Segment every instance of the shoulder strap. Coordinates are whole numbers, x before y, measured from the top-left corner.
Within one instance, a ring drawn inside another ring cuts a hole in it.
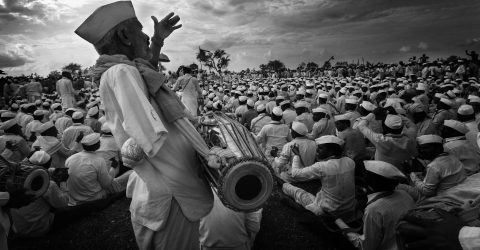
[[[194,76],[190,76],[190,77],[187,82],[180,91],[181,92],[183,92],[185,88],[189,85],[190,82],[193,77]]]
[[[253,129],[257,123],[265,117],[267,116],[265,115],[263,116],[258,119],[252,124],[251,123],[251,128],[249,129]]]

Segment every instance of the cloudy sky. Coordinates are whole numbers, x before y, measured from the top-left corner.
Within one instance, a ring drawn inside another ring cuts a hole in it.
[[[261,0],[133,0],[137,15],[144,26],[144,31],[151,36],[153,27],[150,15],[161,18],[172,11],[181,16],[183,27],[166,40],[163,52],[169,56],[172,62],[166,64],[167,69],[175,69],[180,65],[195,62],[195,56],[199,46],[206,49],[224,48],[231,56],[230,70],[257,68],[259,64],[275,59],[282,60],[288,67],[295,68],[301,61],[314,61],[321,64],[332,55],[338,60],[355,62],[363,57],[367,60],[390,62],[407,59],[413,55],[429,54],[431,58],[444,57],[452,54],[463,55],[465,48],[480,51],[480,0],[275,0],[271,1]],[[93,65],[97,56],[92,46],[74,34],[74,31],[91,12],[101,5],[115,1],[95,0],[0,0],[0,68],[13,75],[35,72],[44,75],[73,61],[84,66]]]

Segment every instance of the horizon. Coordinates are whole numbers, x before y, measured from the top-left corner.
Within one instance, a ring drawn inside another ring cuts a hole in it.
[[[156,2],[138,0],[132,2],[146,33],[152,35],[153,26],[149,16],[154,15],[161,19],[171,10],[180,16],[183,27],[172,34],[166,41],[162,52],[169,56],[171,62],[162,64],[169,71],[175,71],[181,65],[199,64],[195,57],[199,47],[210,50],[223,49],[230,55],[231,61],[228,70],[238,72],[245,68],[255,69],[271,60],[281,60],[287,68],[294,69],[302,62],[314,62],[321,65],[332,55],[336,61],[356,62],[361,61],[395,63],[406,61],[413,56],[428,55],[431,61],[453,55],[466,57],[464,50],[480,50],[480,32],[476,28],[480,23],[479,13],[480,1],[470,0],[421,0],[393,1],[371,0],[367,1],[345,0],[296,1],[279,0],[275,1],[231,0],[220,2],[212,0],[205,1],[167,0]],[[97,8],[112,1],[88,0],[81,1],[71,0],[0,0],[0,68],[10,75],[16,75],[36,73],[43,76],[72,62],[80,64],[83,68],[92,66],[98,56],[92,46],[72,32]]]

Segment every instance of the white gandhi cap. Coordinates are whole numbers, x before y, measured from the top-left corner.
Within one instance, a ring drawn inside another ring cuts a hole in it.
[[[132,18],[136,18],[135,12],[131,1],[119,1],[113,3],[102,6],[95,10],[75,31],[75,33],[90,43],[95,45],[97,43],[112,29],[116,26],[124,21]]]

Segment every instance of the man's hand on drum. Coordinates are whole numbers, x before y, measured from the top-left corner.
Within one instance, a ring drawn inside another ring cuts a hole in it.
[[[31,194],[27,194],[25,189],[16,189],[8,191],[10,197],[8,202],[5,207],[17,209],[25,206],[29,204],[35,200],[35,196]]]

